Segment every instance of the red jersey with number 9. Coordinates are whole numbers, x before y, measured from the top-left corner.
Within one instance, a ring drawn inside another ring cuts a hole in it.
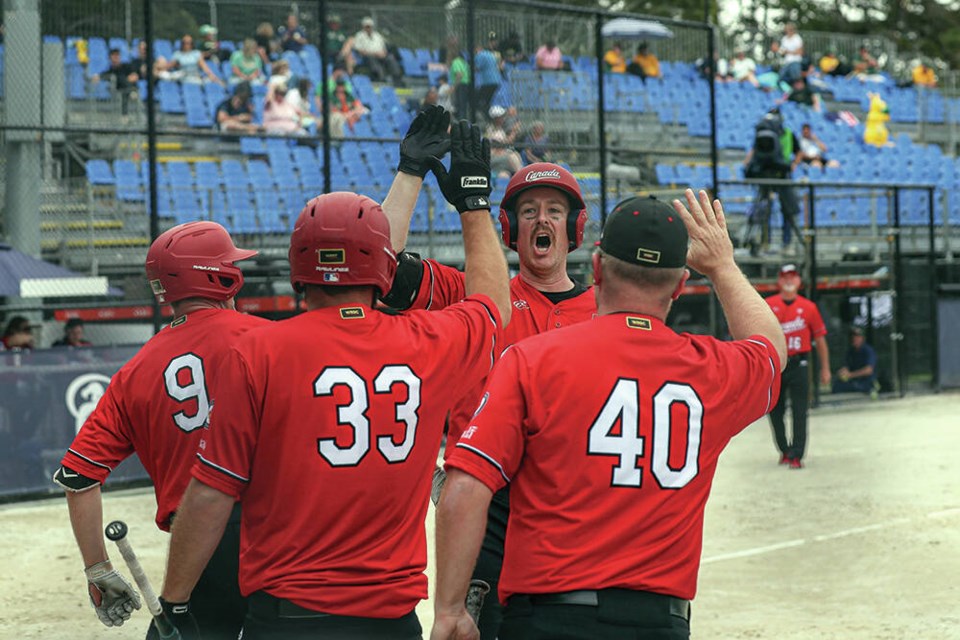
[[[223,309],[203,309],[179,318],[148,341],[133,358],[114,375],[104,394],[63,457],[61,464],[90,478],[103,482],[118,464],[136,452],[154,484],[157,503],[156,522],[160,529],[169,530],[171,516],[178,506],[188,483],[201,435],[213,403],[211,379],[221,373],[220,364],[233,340],[250,329],[269,324],[268,320]]]
[[[239,585],[244,596],[261,590],[315,611],[344,616],[395,618],[408,614],[427,595],[425,522],[434,467],[445,420],[453,400],[489,372],[498,349],[500,317],[490,298],[478,294],[438,312],[416,311],[394,317],[362,305],[316,309],[241,337],[217,381],[217,393],[230,400],[220,400],[211,416],[210,438],[202,446],[193,473],[200,482],[243,501]]]
[[[704,509],[720,454],[732,436],[770,411],[779,394],[779,354],[764,337],[725,343],[708,336],[679,335],[651,316],[617,313],[523,340],[502,354],[479,408],[445,465],[474,476],[494,492],[510,483],[510,512],[499,595],[503,603],[512,595],[615,588],[649,591],[689,599],[694,596],[701,552]]]
[[[815,339],[827,334],[826,327],[816,304],[810,300],[799,295],[790,303],[785,302],[778,293],[765,299],[779,321],[786,338],[788,357],[795,355],[809,352]]]

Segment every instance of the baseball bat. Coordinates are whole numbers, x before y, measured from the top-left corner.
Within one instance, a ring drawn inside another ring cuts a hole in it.
[[[128,529],[127,525],[122,521],[117,520],[112,522],[105,528],[105,534],[108,539],[115,542],[144,598],[147,608],[153,617],[159,636],[163,640],[181,640],[181,635],[179,631],[167,618],[163,611],[158,598],[148,578],[130,544],[126,537]]]
[[[490,591],[490,585],[482,579],[472,579],[468,589],[465,606],[468,612],[473,619],[475,624],[479,624],[480,615],[486,594]]]

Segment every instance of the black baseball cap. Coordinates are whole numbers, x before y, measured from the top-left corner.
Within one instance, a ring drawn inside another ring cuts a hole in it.
[[[688,247],[688,235],[684,222],[670,205],[651,196],[630,198],[617,204],[606,220],[598,246],[603,252],[629,263],[656,268],[677,268],[685,266]]]

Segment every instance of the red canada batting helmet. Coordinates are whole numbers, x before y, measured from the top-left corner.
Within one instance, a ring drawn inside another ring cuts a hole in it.
[[[516,205],[519,195],[527,189],[539,187],[549,187],[557,189],[565,193],[570,201],[570,210],[568,216],[567,232],[569,242],[568,251],[574,251],[582,242],[587,214],[585,205],[579,185],[571,173],[558,165],[550,163],[534,163],[524,167],[514,174],[507,186],[500,208],[500,220],[504,244],[513,250],[517,250],[517,237],[518,221],[516,213]]]
[[[379,204],[365,196],[349,192],[335,192],[316,197],[308,202],[296,221],[291,238],[289,257],[292,285],[298,290],[305,284],[350,286],[371,285],[379,290],[379,295],[384,296],[391,289],[397,266],[397,259],[391,244],[389,223]]]
[[[151,287],[159,302],[172,303],[186,298],[197,297],[219,300],[227,300],[235,296],[244,283],[241,271],[234,263],[257,255],[258,251],[238,249],[226,229],[219,224],[207,220],[178,225],[162,233],[152,244],[148,252],[145,267]]]

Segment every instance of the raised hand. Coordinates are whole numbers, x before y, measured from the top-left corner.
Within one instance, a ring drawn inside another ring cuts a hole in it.
[[[727,228],[722,206],[719,200],[710,201],[708,194],[703,189],[699,193],[699,201],[692,189],[686,189],[685,194],[686,206],[679,200],[673,200],[673,206],[687,227],[689,242],[687,265],[708,277],[719,268],[734,265],[734,254],[733,247]]]
[[[400,159],[398,171],[423,178],[430,169],[429,158],[441,159],[450,148],[450,135],[448,131],[450,124],[450,113],[439,106],[433,105],[427,107],[417,115],[411,124],[400,146]]]
[[[446,170],[442,163],[436,158],[430,159],[431,169],[446,200],[461,213],[473,210],[490,209],[490,196],[492,189],[490,178],[490,142],[481,137],[480,129],[465,120],[461,120],[451,126],[451,156],[450,171]]]

